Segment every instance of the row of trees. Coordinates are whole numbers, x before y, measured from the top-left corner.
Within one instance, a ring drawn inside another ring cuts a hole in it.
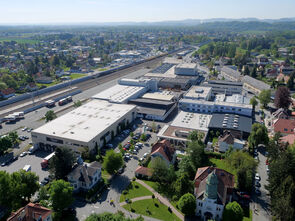
[[[267,148],[269,155],[269,170],[270,168],[269,177],[269,185],[267,186],[271,199],[271,205],[272,213],[276,220],[295,220],[295,171],[295,145],[290,146],[281,144],[279,143],[280,134],[276,134],[273,139],[271,139]]]

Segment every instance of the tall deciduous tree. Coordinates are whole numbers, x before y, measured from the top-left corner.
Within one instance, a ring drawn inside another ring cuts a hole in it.
[[[74,200],[72,195],[73,193],[73,188],[70,184],[70,183],[63,180],[57,180],[52,182],[49,190],[50,196],[50,202],[51,200],[53,210],[57,212],[61,212],[64,209],[68,207],[72,204]]]
[[[152,160],[151,164],[152,172],[152,179],[153,179],[162,184],[165,183],[166,183],[167,179],[167,177],[166,177],[169,172],[169,168],[167,164],[162,158],[158,157],[157,157],[153,159]]]
[[[228,221],[234,220],[237,221],[242,221],[243,219],[243,210],[239,204],[235,201],[233,202],[231,202],[226,205],[223,216],[223,220]]]
[[[275,94],[275,98],[274,103],[277,108],[281,108],[288,109],[292,101],[291,98],[290,92],[288,88],[286,87],[279,87],[276,92]]]
[[[110,174],[115,174],[123,165],[124,164],[122,155],[121,153],[117,153],[112,149],[108,151],[107,151],[104,159],[103,166],[106,171]]]
[[[178,203],[178,207],[181,211],[183,213],[186,215],[193,215],[195,214],[196,206],[196,199],[194,195],[190,193],[186,193],[188,194],[184,194],[179,200]]]
[[[271,91],[269,90],[262,90],[258,97],[258,98],[260,102],[263,106],[265,108],[266,108],[271,99]]]
[[[174,185],[175,192],[178,197],[180,197],[185,194],[188,193],[193,193],[193,183],[189,178],[189,176],[185,173],[179,176],[175,182]]]
[[[256,105],[257,107],[258,102],[255,97],[252,97],[250,100],[250,104],[251,104],[254,110],[255,110]]]
[[[67,174],[71,171],[73,166],[76,161],[76,158],[73,152],[73,151],[68,148],[64,147],[57,147],[55,151],[55,155],[50,159],[49,164],[50,172],[55,175],[55,178],[58,179],[65,179]]]
[[[45,117],[46,122],[51,121],[57,117],[53,110],[50,110],[46,112]]]
[[[267,128],[263,125],[258,123],[254,123],[252,126],[251,132],[249,138],[248,136],[248,141],[250,149],[250,153],[251,152],[255,151],[253,149],[259,145],[257,144],[262,144],[267,145],[269,141]]]

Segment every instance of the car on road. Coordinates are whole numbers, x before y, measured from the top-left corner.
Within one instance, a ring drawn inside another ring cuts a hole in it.
[[[26,130],[28,131],[26,132],[31,132],[33,130],[30,128]]]
[[[25,140],[24,136],[19,136],[18,139],[22,141],[26,141]]]
[[[255,188],[255,194],[259,196],[261,195],[261,191],[257,188]]]
[[[25,127],[21,130],[24,131],[25,131],[29,128]]]
[[[22,152],[20,155],[20,157],[23,157],[27,155],[27,152]]]
[[[7,165],[7,162],[3,162],[1,165],[1,167],[3,167]]]
[[[270,171],[268,166],[267,164],[266,169],[267,174],[269,174],[269,170]]]
[[[259,180],[261,179],[259,173],[256,173],[255,176],[255,180],[261,181]]]
[[[255,187],[259,188],[260,186],[261,188],[261,185],[259,181],[257,180],[255,180]]]

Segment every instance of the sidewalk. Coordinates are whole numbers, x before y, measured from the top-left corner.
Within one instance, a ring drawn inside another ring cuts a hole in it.
[[[169,201],[169,200],[165,198],[157,192],[151,187],[141,180],[137,180],[139,179],[135,180],[142,185],[150,191],[155,195],[155,199],[156,198],[162,203],[171,208],[173,212],[176,216],[182,220],[184,220],[184,216],[177,210],[174,207]],[[133,202],[133,199],[132,200]]]

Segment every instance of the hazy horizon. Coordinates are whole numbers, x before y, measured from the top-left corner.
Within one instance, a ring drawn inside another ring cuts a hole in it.
[[[234,19],[247,18],[270,19],[275,19],[295,17],[294,9],[295,5],[295,0],[281,0],[279,3],[274,0],[252,0],[244,1],[226,0],[222,1],[216,0],[209,0],[205,2],[200,0],[185,0],[181,1],[171,0],[163,0],[159,1],[153,0],[148,1],[130,0],[42,0],[12,0],[8,1],[0,0],[1,5],[0,24],[57,24],[102,23],[125,22],[152,22],[177,21],[191,19],[204,19],[223,18]]]

